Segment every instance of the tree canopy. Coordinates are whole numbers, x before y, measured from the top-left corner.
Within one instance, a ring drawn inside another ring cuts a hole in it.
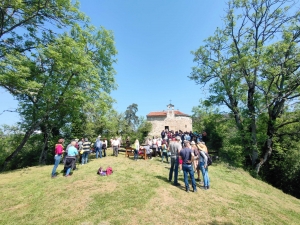
[[[294,7],[297,2],[285,0],[229,0],[224,21],[224,28],[217,28],[214,35],[206,39],[204,45],[192,53],[197,66],[193,67],[190,79],[201,85],[209,85],[211,93],[208,100],[213,104],[227,106],[232,113],[244,144],[244,154],[251,156],[253,165],[258,173],[260,168],[268,159],[273,151],[274,137],[287,125],[300,122],[298,112],[285,118],[283,115],[298,106],[300,90],[299,68],[300,64],[299,45],[300,36],[299,24],[300,12]],[[267,116],[263,128],[263,135],[257,136],[257,120],[262,114]]]
[[[109,95],[111,91],[116,88],[115,79],[115,72],[113,65],[116,61],[115,57],[117,53],[114,44],[114,38],[112,32],[102,27],[98,29],[89,24],[85,16],[78,11],[78,1],[74,4],[67,0],[59,0],[53,1],[42,0],[38,1],[2,1],[2,25],[0,45],[0,85],[14,95],[19,102],[18,111],[22,117],[22,127],[25,133],[15,150],[5,159],[1,169],[4,169],[9,161],[19,153],[35,130],[40,128],[44,137],[44,145],[40,160],[44,162],[47,154],[47,147],[49,139],[61,134],[60,129],[67,124],[74,123],[80,121],[82,127],[88,123],[90,113],[100,106],[100,114],[107,112],[112,105],[113,100]],[[69,31],[58,34],[48,28],[49,24],[53,27],[69,27]],[[80,21],[82,25],[76,24]]]
[[[139,120],[138,116],[136,116],[136,114],[138,110],[138,105],[134,103],[130,105],[129,105],[126,110],[125,113],[125,119],[127,122],[129,126],[132,130],[135,130],[136,125],[138,124]]]
[[[29,69],[26,65],[23,64],[23,60],[26,59],[27,53],[35,50],[40,45],[46,46],[51,39],[56,36],[59,28],[67,28],[80,21],[87,21],[85,15],[78,10],[79,1],[76,1],[74,5],[71,0],[36,0],[32,1],[14,0],[2,0],[0,6],[0,86],[4,88],[14,95],[26,92],[33,92],[40,87],[40,84],[34,81],[30,81],[26,78],[30,76]],[[19,68],[14,68],[12,64],[17,65]]]

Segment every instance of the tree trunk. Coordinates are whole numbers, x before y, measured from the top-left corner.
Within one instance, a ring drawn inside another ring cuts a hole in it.
[[[263,149],[263,157],[261,158],[259,163],[257,163],[255,167],[256,173],[259,173],[261,166],[267,161],[271,154],[273,149],[272,148],[273,141],[272,141],[275,131],[275,129],[274,124],[275,120],[269,119],[268,124],[267,132],[268,138],[265,143]]]
[[[44,120],[44,119],[39,120],[41,121],[36,121],[25,134],[21,142],[14,152],[12,153],[6,158],[1,166],[1,172],[5,171],[7,165],[22,149],[32,134],[35,130]]]
[[[271,138],[267,140],[264,147],[264,154],[262,159],[261,157],[259,164],[258,162],[256,166],[255,167],[256,173],[258,174],[260,170],[260,169],[265,162],[267,161],[271,154],[273,149],[272,148],[272,140]]]
[[[42,165],[46,165],[47,159],[48,150],[49,146],[48,145],[49,135],[47,127],[46,128],[43,132],[44,132],[44,142],[43,147],[39,160],[39,164]]]
[[[251,135],[251,144],[250,149],[249,149],[252,155],[252,166],[254,166],[257,159],[257,154],[258,156],[257,150],[257,146],[256,127],[256,112],[254,99],[255,87],[255,80],[248,84],[249,88],[248,89],[248,99],[247,106],[249,111],[250,123],[249,128]]]
[[[267,161],[271,154],[273,150],[272,147],[273,142],[272,140],[274,136],[274,135],[278,128],[275,128],[276,119],[278,118],[282,111],[283,110],[286,99],[285,98],[281,98],[282,96],[282,94],[279,95],[280,99],[280,100],[275,102],[274,106],[272,107],[270,106],[268,110],[269,112],[269,116],[267,132],[268,139],[266,141],[263,150],[263,156],[260,160],[260,161],[255,167],[256,172],[259,173],[261,166]]]

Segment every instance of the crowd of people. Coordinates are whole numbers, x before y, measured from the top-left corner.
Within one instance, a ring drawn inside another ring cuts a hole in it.
[[[200,170],[203,178],[203,189],[206,190],[210,188],[210,182],[208,172],[208,157],[207,159],[208,149],[204,142],[208,141],[206,132],[204,130],[201,134],[191,132],[173,131],[163,130],[160,137],[155,136],[151,138],[146,139],[144,146],[140,145],[139,140],[136,139],[134,143],[134,160],[138,160],[139,154],[142,154],[142,149],[146,151],[148,159],[152,159],[152,156],[157,156],[161,157],[161,162],[163,163],[165,158],[167,163],[170,163],[169,180],[171,183],[174,173],[174,185],[179,187],[178,176],[179,168],[184,177],[186,191],[189,192],[188,175],[189,175],[192,181],[193,191],[197,193],[196,185],[196,181],[201,182],[200,175]],[[130,146],[129,138],[126,139],[126,147]],[[195,179],[194,175],[195,171],[197,174],[197,179]]]
[[[55,147],[54,166],[52,170],[51,177],[53,178],[57,177],[56,170],[60,162],[62,157],[63,158],[65,177],[69,177],[71,169],[74,170],[76,169],[76,161],[83,165],[87,164],[90,153],[95,153],[97,159],[99,158],[106,157],[106,152],[108,144],[106,138],[101,139],[101,136],[99,135],[94,143],[90,142],[88,138],[82,138],[81,140],[77,139],[72,140],[65,150],[63,145],[65,141],[64,139],[59,139],[57,145],[56,143]]]
[[[183,172],[186,191],[189,192],[188,174],[192,182],[193,191],[197,192],[196,184],[196,180],[200,182],[201,182],[200,175],[200,170],[203,178],[203,189],[206,190],[210,188],[210,182],[208,172],[208,157],[207,159],[208,150],[205,144],[206,141],[208,141],[207,134],[204,130],[201,135],[196,132],[190,132],[174,131],[162,130],[160,138],[156,137],[147,140],[147,145],[152,147],[153,151],[157,153],[162,159],[166,158],[167,163],[170,156],[170,162],[169,181],[172,182],[173,181],[173,185],[177,186],[181,185],[178,182],[178,175],[179,169]],[[194,174],[197,171],[197,179],[195,179]],[[174,174],[174,181],[173,179]]]
[[[160,156],[162,164],[165,159],[170,165],[169,175],[168,180],[176,186],[179,186],[178,178],[179,168],[184,177],[185,188],[188,193],[190,190],[188,179],[189,174],[192,184],[193,192],[197,192],[196,180],[197,181],[201,182],[200,175],[201,170],[203,181],[203,189],[206,190],[210,188],[210,182],[208,172],[207,158],[208,150],[205,144],[207,140],[207,135],[204,130],[201,135],[194,132],[171,131],[165,130],[161,132],[161,137],[148,138],[144,145],[140,145],[139,141],[137,138],[133,144],[134,148],[134,160],[138,161],[139,154],[141,149],[145,150],[148,158],[152,160],[152,156]],[[76,170],[76,161],[84,165],[88,163],[89,156],[91,152],[95,153],[95,159],[106,157],[106,151],[108,146],[108,142],[106,138],[103,138],[99,135],[94,143],[92,143],[86,138],[72,140],[70,144],[64,150],[64,139],[59,139],[55,147],[54,166],[51,175],[54,179],[57,175],[56,170],[63,156],[65,177],[69,177],[71,169]],[[120,138],[115,137],[110,140],[110,145],[113,151],[113,155],[117,158],[121,142]],[[128,137],[126,140],[126,147],[130,146],[130,141]],[[196,171],[197,175],[197,180],[194,175]]]

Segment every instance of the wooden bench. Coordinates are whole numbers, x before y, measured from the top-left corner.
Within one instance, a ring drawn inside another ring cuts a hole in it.
[[[126,150],[125,146],[123,146],[121,145],[118,150],[118,152],[126,152]]]
[[[125,150],[125,157],[134,156],[134,151],[135,149],[131,147],[126,147]],[[143,148],[139,150],[139,156],[140,156],[146,160],[147,158],[146,149]]]
[[[131,147],[126,147],[125,150],[125,157],[128,156],[126,157],[133,156],[134,156],[134,151],[135,149]]]

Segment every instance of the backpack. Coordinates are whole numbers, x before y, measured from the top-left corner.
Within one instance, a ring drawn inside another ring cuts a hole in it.
[[[109,166],[108,168],[107,166],[106,173],[107,176],[112,174],[113,172],[112,168]]]
[[[207,166],[213,165],[212,164],[212,160],[211,156],[207,153],[205,151],[205,153],[207,157]]]
[[[208,153],[204,152],[207,157],[207,166],[208,166],[212,165],[212,159],[210,155]],[[199,155],[202,157],[203,157],[201,154]]]

